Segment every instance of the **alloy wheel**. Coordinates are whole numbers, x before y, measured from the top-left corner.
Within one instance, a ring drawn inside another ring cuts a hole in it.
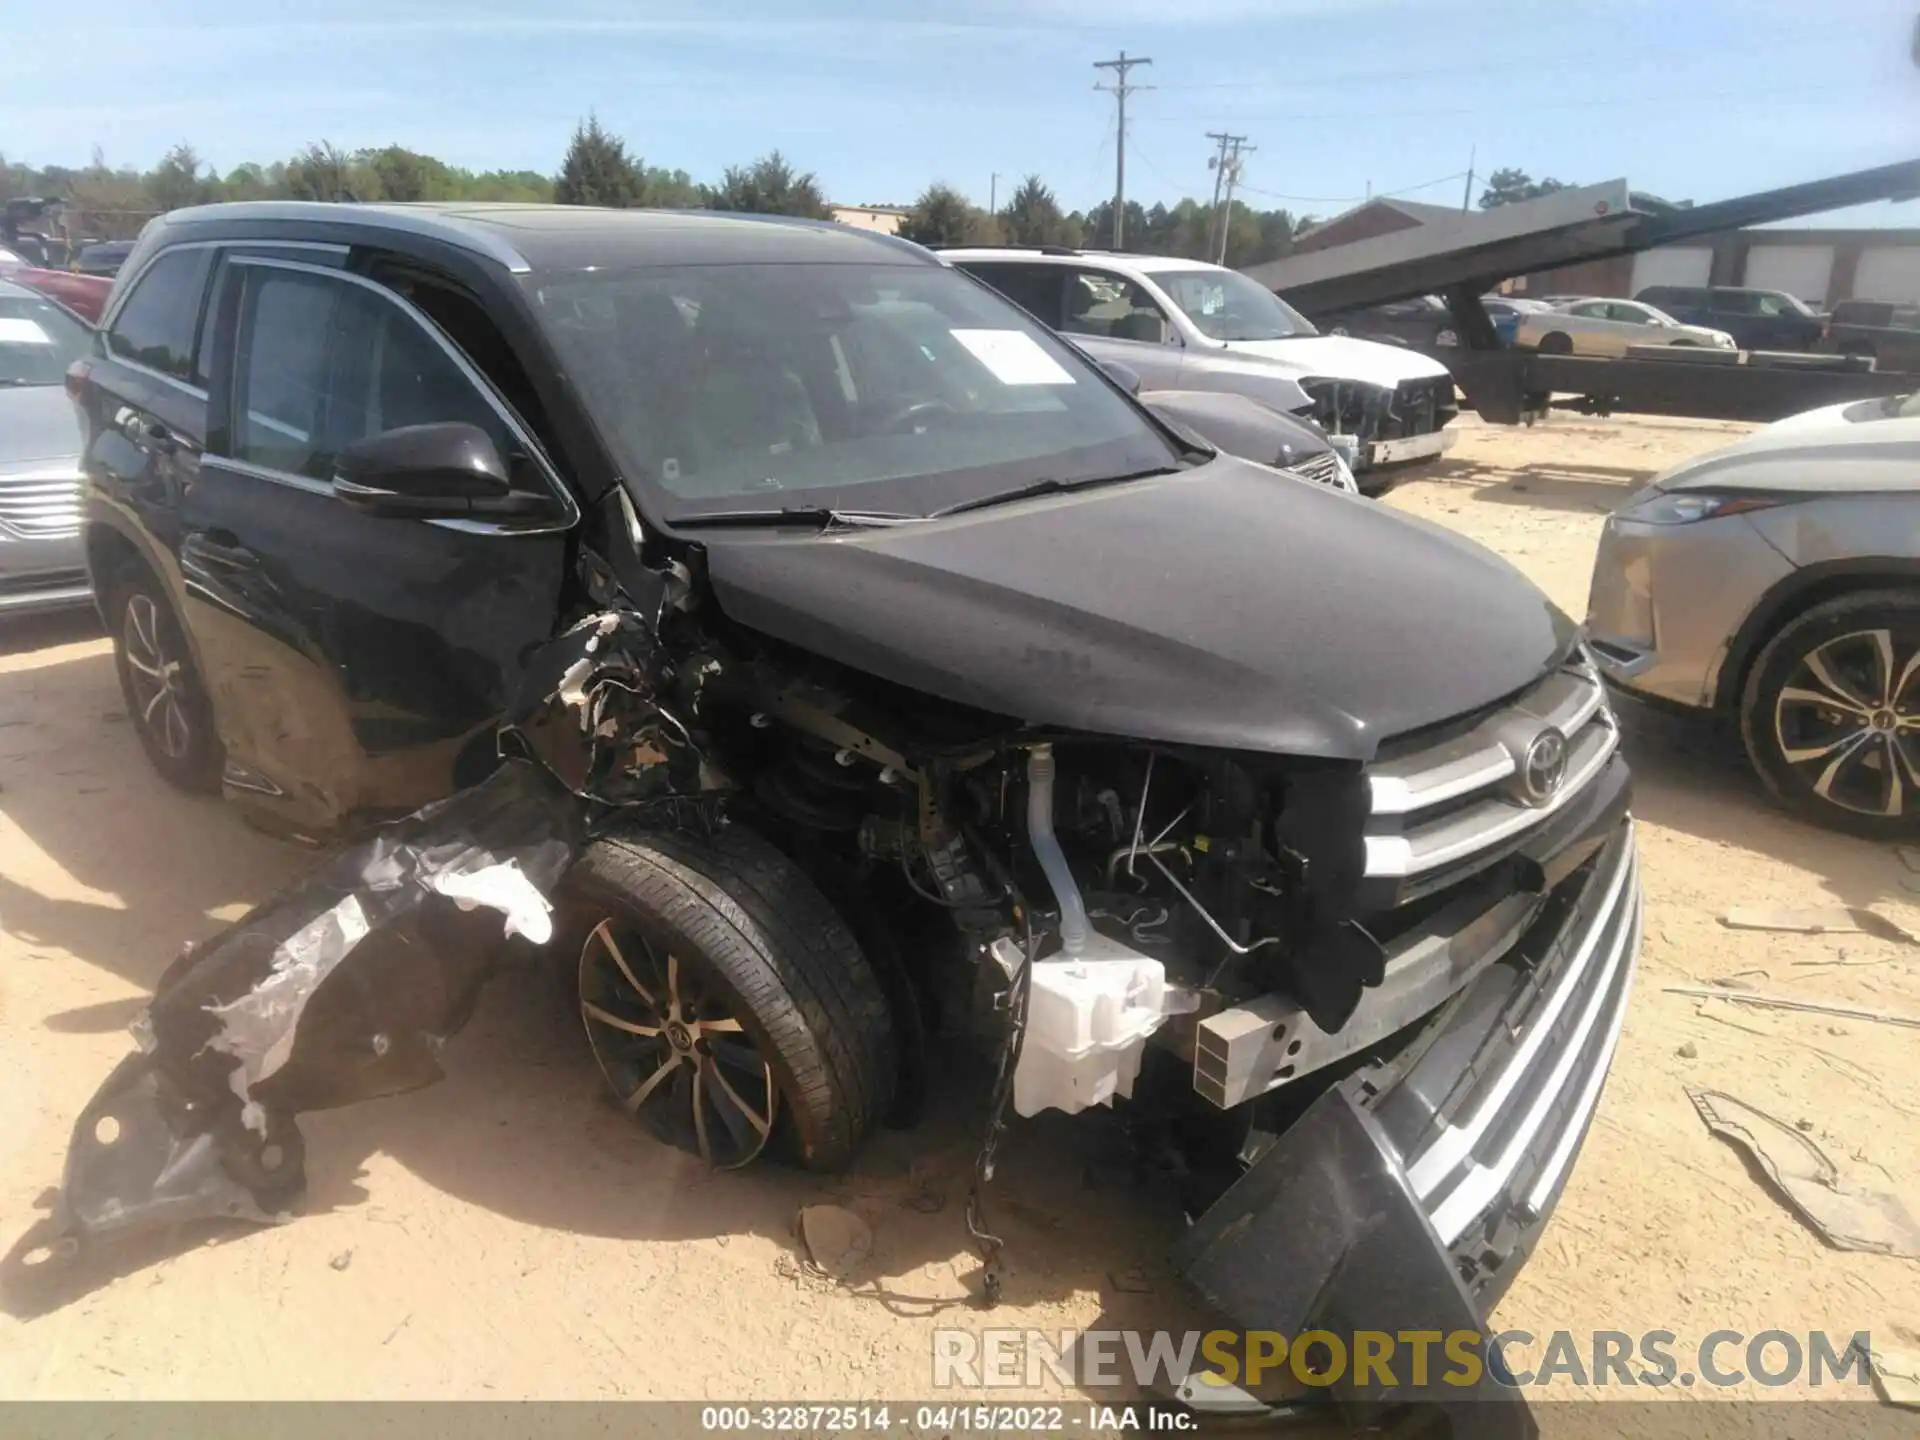
[[[626,1112],[643,1118],[660,1138],[700,1156],[716,1169],[746,1166],[764,1150],[775,1124],[779,1093],[772,1071],[714,986],[670,950],[663,957],[640,931],[607,917],[592,929],[582,946],[579,965],[579,994],[584,1024],[597,1060]]]
[[[1851,632],[1819,644],[1802,655],[1779,692],[1774,706],[1774,730],[1780,755],[1823,801],[1862,815],[1895,818],[1920,810],[1920,646],[1902,656],[1889,628]]]
[[[183,760],[188,755],[194,737],[182,699],[186,683],[180,659],[171,654],[166,642],[157,605],[151,596],[137,591],[129,596],[125,608],[122,640],[137,721],[170,759]]]

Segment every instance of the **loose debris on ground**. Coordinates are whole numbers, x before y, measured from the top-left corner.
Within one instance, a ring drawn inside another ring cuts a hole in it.
[[[810,1266],[814,1273],[842,1284],[847,1283],[863,1268],[872,1255],[874,1239],[871,1229],[859,1215],[841,1206],[822,1204],[802,1207],[797,1218],[797,1227]]]
[[[1728,1002],[1762,1008],[1797,1011],[1902,1027],[1920,1029],[1920,1016],[1864,1007],[1833,1004],[1727,986],[1670,985],[1664,987],[1667,993]]]
[[[1709,1130],[1746,1151],[1794,1211],[1835,1248],[1920,1259],[1920,1228],[1895,1194],[1842,1188],[1837,1167],[1804,1131],[1810,1122],[1792,1126],[1725,1092],[1687,1087],[1687,1093]]]

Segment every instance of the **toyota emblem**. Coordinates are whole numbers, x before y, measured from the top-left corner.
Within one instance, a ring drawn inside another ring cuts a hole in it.
[[[1564,781],[1567,761],[1567,739],[1558,729],[1548,728],[1539,733],[1528,746],[1522,763],[1520,779],[1523,796],[1531,805],[1541,806],[1550,802]]]

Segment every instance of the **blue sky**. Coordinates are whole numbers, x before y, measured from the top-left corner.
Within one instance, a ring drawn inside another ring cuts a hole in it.
[[[555,168],[575,120],[591,106],[647,160],[706,176],[775,146],[820,176],[837,202],[907,202],[929,179],[945,179],[984,202],[996,170],[1002,193],[1025,172],[1040,172],[1070,208],[1111,196],[1114,101],[1095,90],[1092,62],[1124,48],[1155,61],[1134,78],[1158,87],[1131,100],[1128,196],[1148,202],[1209,191],[1207,130],[1244,132],[1258,148],[1245,168],[1248,200],[1330,215],[1371,190],[1457,204],[1469,161],[1590,182],[1625,175],[1638,189],[1703,201],[1920,154],[1920,75],[1909,55],[1915,0],[902,0],[628,0],[171,0],[90,0],[89,4],[16,6],[5,27],[9,95],[0,110],[0,154],[35,163],[83,164],[97,144],[112,162],[148,166],[173,142],[187,139],[218,167],[283,157],[321,137],[347,148],[398,142],[474,168]],[[1840,216],[1854,224],[1920,223],[1919,201]]]

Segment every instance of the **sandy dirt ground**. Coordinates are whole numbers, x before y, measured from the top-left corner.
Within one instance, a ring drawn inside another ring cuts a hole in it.
[[[307,1118],[310,1214],[277,1230],[195,1230],[137,1244],[82,1289],[10,1297],[0,1318],[0,1397],[793,1399],[931,1395],[932,1331],[942,1326],[1179,1328],[1202,1319],[1168,1275],[1162,1253],[1181,1222],[1170,1191],[1130,1163],[1115,1125],[1053,1118],[1020,1125],[1005,1148],[993,1201],[1011,1267],[1005,1305],[989,1320],[971,1305],[977,1267],[960,1217],[980,1091],[960,1086],[917,1131],[882,1134],[848,1176],[821,1179],[768,1167],[717,1176],[639,1132],[607,1104],[561,984],[547,973],[500,979],[447,1053],[450,1079],[429,1091]],[[1920,1329],[1920,1264],[1826,1248],[1697,1119],[1684,1086],[1720,1088],[1807,1130],[1856,1185],[1900,1192],[1920,1214],[1920,1048],[1911,1029],[1695,1001],[1664,987],[1725,979],[1807,998],[1920,1013],[1920,949],[1857,934],[1819,937],[1730,931],[1718,919],[1730,905],[1920,904],[1920,880],[1891,849],[1810,829],[1770,808],[1727,743],[1708,732],[1631,710],[1624,717],[1635,770],[1649,909],[1639,984],[1602,1108],[1557,1215],[1496,1319],[1514,1329],[1676,1331],[1681,1360],[1707,1331]],[[79,617],[14,625],[0,640],[0,1245],[27,1229],[58,1177],[72,1119],[129,1044],[125,1029],[165,964],[309,862],[309,854],[258,836],[219,804],[173,794],[150,773],[124,720],[106,643]],[[1386,501],[1490,544],[1579,616],[1602,514],[1667,463],[1726,441],[1740,428],[1699,422],[1556,421],[1533,430],[1498,430],[1467,419],[1453,455]],[[804,1273],[791,1230],[799,1206],[828,1200],[856,1210],[873,1229],[875,1253],[850,1288]]]

